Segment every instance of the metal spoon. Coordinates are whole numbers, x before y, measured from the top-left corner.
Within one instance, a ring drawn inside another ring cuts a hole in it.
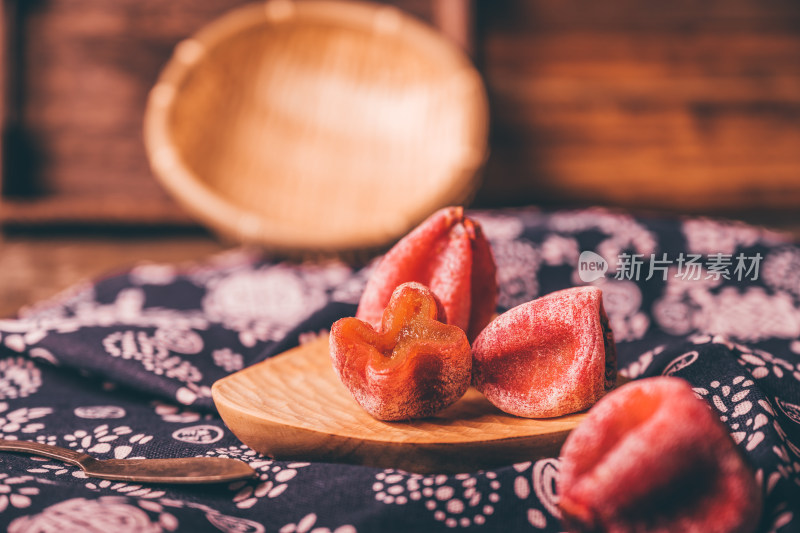
[[[108,480],[179,484],[208,483],[228,482],[253,476],[256,472],[246,463],[237,459],[214,457],[205,457],[150,459],[113,459],[99,460],[87,454],[55,446],[32,442],[0,439],[0,451],[20,452],[47,457],[80,467],[88,476]]]

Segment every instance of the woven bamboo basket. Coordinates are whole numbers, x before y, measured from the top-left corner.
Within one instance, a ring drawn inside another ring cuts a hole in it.
[[[466,56],[431,28],[391,7],[358,2],[273,0],[236,9],[178,45],[149,96],[145,119],[145,146],[155,175],[192,215],[221,234],[278,251],[348,251],[382,247],[392,242],[441,206],[466,202],[478,183],[479,171],[487,155],[488,103],[482,80]]]

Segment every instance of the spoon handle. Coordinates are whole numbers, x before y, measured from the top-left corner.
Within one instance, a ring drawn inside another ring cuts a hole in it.
[[[0,451],[20,452],[47,457],[80,467],[87,476],[110,480],[178,484],[201,483],[217,483],[233,481],[253,477],[256,473],[248,464],[238,459],[215,457],[164,458],[156,459],[111,459],[99,460],[87,454],[55,446],[35,442],[0,439]]]
[[[85,462],[92,460],[91,456],[86,454],[60,447],[36,442],[0,439],[0,451],[6,451],[26,453],[45,457],[62,461],[83,468]]]

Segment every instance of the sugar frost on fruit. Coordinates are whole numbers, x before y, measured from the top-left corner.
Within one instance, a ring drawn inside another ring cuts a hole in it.
[[[437,211],[403,238],[383,257],[370,278],[359,303],[356,317],[378,327],[383,311],[396,287],[405,282],[416,281],[429,287],[440,300],[446,311],[448,322],[463,329],[470,339],[474,338],[490,320],[495,311],[497,296],[496,267],[489,244],[477,222],[465,216],[462,207],[449,207]]]
[[[450,405],[463,396],[470,384],[471,370],[470,346],[465,333],[459,327],[443,323],[446,312],[431,290],[417,282],[401,284],[394,292],[383,314],[379,329],[357,318],[351,317],[341,319],[333,324],[330,337],[331,359],[336,373],[358,403],[375,418],[382,420],[402,420],[430,416]]]
[[[473,380],[477,388],[496,406],[505,412],[519,416],[535,418],[554,417],[587,409],[603,396],[613,385],[616,377],[616,353],[613,338],[602,303],[602,293],[597,287],[576,287],[555,292],[513,308],[495,319],[478,335],[473,344]]]

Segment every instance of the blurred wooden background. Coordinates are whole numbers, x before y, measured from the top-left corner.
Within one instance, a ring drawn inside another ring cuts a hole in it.
[[[800,3],[792,0],[715,0],[699,1],[615,0],[604,2],[539,0],[479,3],[480,63],[490,89],[495,129],[483,201],[503,204],[516,193],[527,201],[581,202],[735,214],[748,211],[779,210],[792,215],[800,209]]]
[[[794,0],[714,0],[698,1],[616,0],[600,3],[581,0],[397,0],[390,2],[466,41],[489,88],[492,110],[491,156],[475,203],[484,206],[520,204],[565,205],[599,204],[729,215],[761,213],[792,218],[800,205],[800,3]],[[184,226],[192,224],[151,176],[140,137],[146,95],[175,44],[243,0],[3,0],[4,85],[3,188],[0,221],[6,225],[99,224],[163,225]]]
[[[491,154],[475,204],[482,206],[537,204],[548,206],[603,205],[732,216],[800,232],[800,3],[795,0],[610,0],[382,0],[430,22],[470,50],[491,94]],[[201,231],[165,193],[150,173],[142,142],[142,120],[147,94],[176,43],[243,0],[1,0],[0,40],[2,63],[2,164],[0,210],[0,317],[79,281],[142,260],[175,262],[203,257],[227,246]],[[32,229],[39,233],[18,233],[10,229]]]

